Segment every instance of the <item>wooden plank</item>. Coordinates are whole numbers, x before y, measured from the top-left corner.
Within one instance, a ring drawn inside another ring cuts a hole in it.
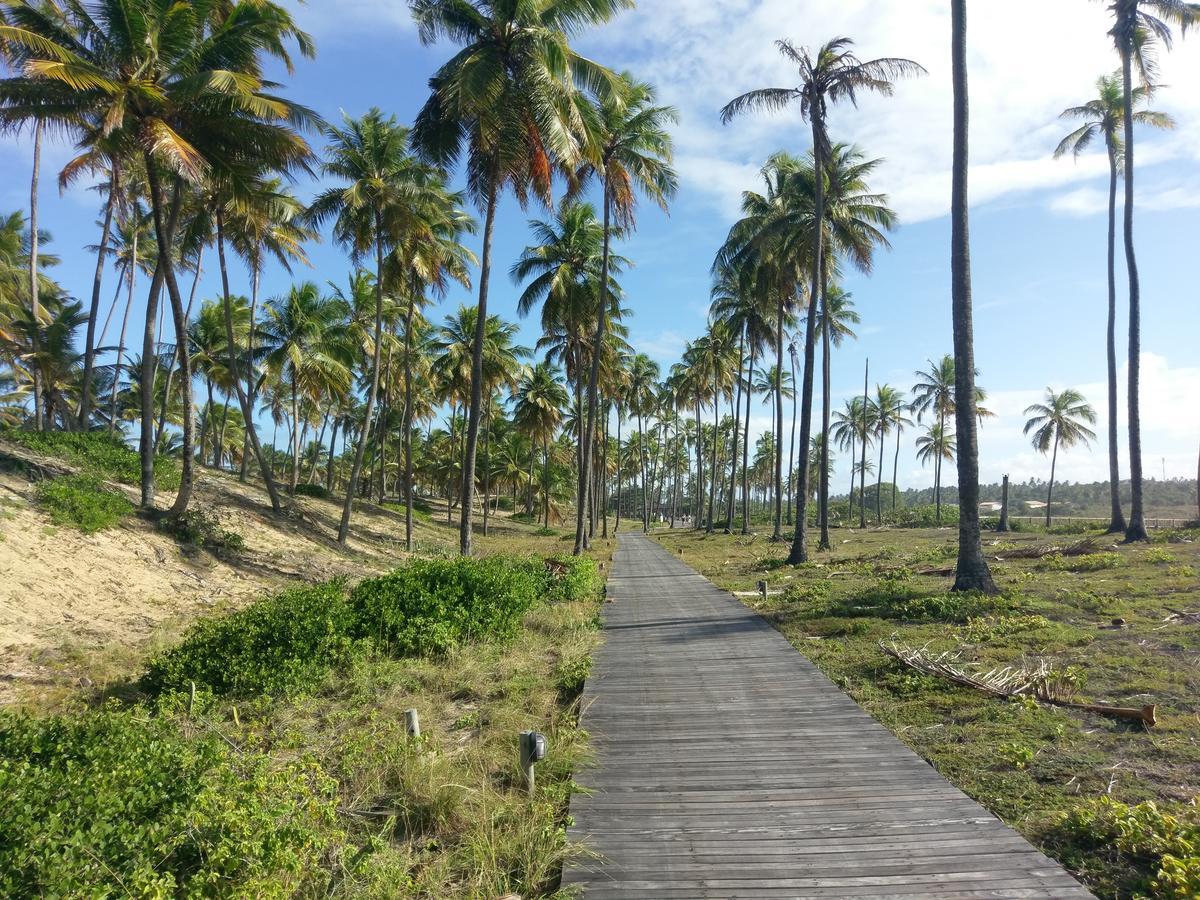
[[[586,791],[572,797],[570,837],[592,851],[566,867],[563,884],[583,889],[588,898],[830,897],[1083,898],[1091,896],[1065,871],[948,782],[830,682],[762,618],[644,536],[622,534],[610,575],[604,615],[606,639],[584,691],[582,723],[591,735],[596,762],[575,776]]]

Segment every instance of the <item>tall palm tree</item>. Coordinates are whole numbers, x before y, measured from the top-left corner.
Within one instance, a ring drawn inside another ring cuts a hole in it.
[[[607,292],[609,273],[613,217],[619,229],[632,229],[638,191],[664,209],[677,188],[677,177],[671,166],[673,151],[668,126],[678,120],[678,113],[671,107],[657,105],[654,87],[622,72],[619,91],[596,104],[596,121],[590,133],[586,156],[586,172],[597,175],[602,185],[603,245],[599,282],[602,291]],[[601,355],[593,354],[587,385],[587,416],[583,434],[578,496],[585,497],[592,470],[592,448],[596,426]],[[600,302],[592,346],[604,346],[608,317],[608,303]],[[584,527],[584,503],[580,502],[576,512],[575,556],[581,554],[586,547],[587,537]]]
[[[1124,245],[1129,283],[1128,382],[1127,395],[1129,427],[1131,499],[1131,510],[1126,532],[1126,542],[1144,541],[1148,539],[1144,521],[1143,478],[1141,451],[1140,391],[1141,311],[1140,281],[1134,241],[1135,163],[1134,127],[1137,123],[1133,67],[1135,63],[1144,84],[1152,84],[1155,67],[1155,52],[1159,44],[1169,50],[1173,41],[1172,25],[1178,26],[1182,34],[1200,22],[1200,4],[1178,0],[1111,0],[1108,7],[1115,21],[1109,32],[1121,60],[1123,103],[1122,117],[1125,191],[1124,204]]]
[[[1084,104],[1066,109],[1060,117],[1084,122],[1062,140],[1055,151],[1055,159],[1070,153],[1077,158],[1097,140],[1103,140],[1109,165],[1108,243],[1107,248],[1108,316],[1107,327],[1109,483],[1111,513],[1107,533],[1125,533],[1127,526],[1120,499],[1118,381],[1116,347],[1116,221],[1118,180],[1125,166],[1123,127],[1124,99],[1121,73],[1098,79],[1096,97]],[[1135,123],[1163,129],[1174,128],[1174,120],[1168,114],[1138,108],[1134,115]],[[1152,88],[1144,84],[1133,90],[1133,104],[1135,108],[1148,103]]]
[[[618,80],[613,73],[575,52],[569,41],[586,27],[608,21],[618,10],[632,6],[632,0],[592,0],[584,5],[572,0],[514,0],[510,2],[447,0],[409,0],[421,41],[428,46],[442,37],[463,46],[430,80],[431,95],[415,118],[414,141],[429,158],[448,167],[465,153],[469,194],[485,213],[478,303],[463,481],[464,503],[460,528],[460,553],[470,555],[472,544],[472,514],[477,443],[483,405],[482,354],[490,281],[493,231],[498,200],[507,187],[523,205],[531,192],[548,204],[552,169],[555,165],[575,168],[580,161],[586,121],[582,104],[576,103],[581,86],[604,98],[613,94]]]
[[[1096,423],[1097,416],[1094,410],[1080,393],[1072,389],[1066,389],[1057,393],[1047,387],[1045,402],[1034,404],[1026,408],[1025,415],[1030,416],[1022,430],[1026,436],[1032,434],[1032,444],[1034,449],[1044,454],[1052,452],[1052,463],[1046,503],[1046,526],[1050,527],[1052,520],[1051,508],[1057,459],[1059,448],[1068,449],[1079,444],[1087,445],[1097,436],[1087,425]]]
[[[819,313],[818,328],[821,334],[823,347],[822,358],[822,439],[815,445],[821,458],[818,470],[819,477],[818,514],[820,529],[819,550],[827,550],[831,548],[829,533],[830,434],[832,409],[831,384],[831,365],[832,349],[840,348],[846,339],[857,338],[852,326],[859,324],[861,320],[854,308],[852,294],[843,290],[840,285],[835,283],[826,286]],[[853,458],[853,438],[849,450]]]
[[[409,150],[409,131],[374,107],[358,120],[346,115],[342,127],[331,126],[326,129],[328,144],[323,172],[344,183],[320,193],[308,211],[308,219],[318,225],[333,218],[335,239],[349,250],[356,261],[373,250],[375,258],[375,307],[370,381],[359,442],[356,448],[338,533],[339,543],[344,545],[348,537],[352,509],[378,399],[384,331],[385,259],[390,249],[412,239],[412,235],[429,235],[435,221],[444,211],[444,178],[442,170],[419,161]]]
[[[979,509],[979,461],[977,433],[970,254],[968,185],[969,141],[969,111],[967,61],[967,27],[966,0],[951,0],[953,108],[954,131],[952,173],[951,226],[952,309],[955,374],[958,485],[959,489],[959,542],[954,591],[978,590],[994,595],[997,590],[983,553]]]
[[[775,45],[785,57],[797,66],[800,82],[797,86],[759,89],[740,95],[721,109],[722,120],[727,123],[741,112],[754,109],[778,110],[799,101],[802,116],[810,123],[815,177],[813,204],[813,222],[824,223],[826,214],[826,171],[833,149],[828,132],[828,108],[843,99],[854,103],[859,93],[873,92],[889,97],[894,91],[894,79],[924,74],[923,66],[904,58],[882,58],[866,61],[859,60],[852,52],[853,41],[841,36],[820,47],[814,56],[807,48],[798,49],[787,40],[778,40]],[[813,227],[811,236],[812,248],[809,261],[812,273],[805,341],[805,366],[801,395],[801,446],[807,447],[810,441],[815,337],[815,310],[819,297],[823,295],[826,256],[824,227]],[[797,492],[796,527],[789,562],[795,564],[807,562],[807,467],[801,467],[801,490]]]
[[[933,461],[935,476],[935,489],[940,511],[940,475],[943,461],[953,461],[957,452],[957,444],[955,435],[947,431],[943,423],[931,422],[924,433],[919,436],[916,443],[917,451],[917,460],[924,466]]]
[[[660,370],[658,365],[646,355],[639,353],[634,356],[629,367],[629,381],[626,397],[627,407],[636,415],[638,422],[638,442],[641,478],[642,508],[642,523],[644,532],[649,532],[649,517],[646,446],[645,441],[645,418],[653,414],[655,407]]]

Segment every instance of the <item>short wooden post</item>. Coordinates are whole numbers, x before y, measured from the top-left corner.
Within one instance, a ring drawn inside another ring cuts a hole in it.
[[[544,735],[534,731],[525,731],[520,733],[520,765],[528,792],[532,796],[535,788],[535,764],[545,756],[546,743]]]
[[[407,736],[411,738],[419,738],[421,735],[418,710],[413,707],[405,711],[405,728]]]

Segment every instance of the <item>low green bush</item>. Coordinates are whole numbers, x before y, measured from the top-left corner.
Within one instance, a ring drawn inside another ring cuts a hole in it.
[[[38,454],[55,457],[104,479],[127,484],[139,484],[141,475],[140,457],[136,449],[130,447],[119,436],[103,431],[79,432],[36,432],[10,428],[0,431],[0,437]],[[154,467],[156,484],[167,491],[178,489],[180,478],[179,465],[169,457],[160,455],[155,458]]]
[[[7,897],[283,897],[322,893],[328,879],[320,864],[337,833],[335,783],[310,762],[298,761],[279,767],[260,754],[231,752],[215,734],[185,738],[169,719],[148,716],[144,710],[107,709],[39,719],[0,713],[0,795],[6,799],[0,822],[0,895]]]
[[[937,527],[939,523],[936,504],[899,509],[894,516],[889,516],[888,521],[897,527],[906,528],[926,528]],[[959,516],[959,508],[953,505],[943,504],[941,508],[940,525],[948,527],[957,525]]]
[[[571,557],[551,559],[546,564],[548,579],[545,596],[549,602],[571,602],[588,599],[597,596],[603,588],[603,582],[596,562],[588,557]]]
[[[114,527],[124,517],[133,512],[134,506],[122,493],[106,488],[100,479],[92,475],[71,475],[46,480],[39,484],[37,492],[38,500],[56,525],[71,526],[88,534]]]
[[[1073,556],[1065,556],[1058,554],[1054,554],[1045,558],[1038,567],[1046,571],[1073,572],[1091,572],[1119,568],[1125,564],[1123,557],[1117,552],[1100,552]]]
[[[1129,805],[1105,796],[1075,809],[1065,816],[1058,830],[1060,837],[1070,841],[1071,852],[1093,853],[1115,862],[1131,862],[1137,870],[1149,869],[1151,874],[1140,883],[1130,886],[1135,892],[1149,891],[1153,897],[1187,900],[1200,896],[1200,809],[1195,802],[1158,805],[1151,801]]]
[[[486,638],[504,639],[514,634],[524,613],[548,591],[548,577],[543,562],[535,560],[496,557],[483,559],[416,560],[384,576],[362,582],[352,591],[350,603],[357,621],[356,636],[373,639],[382,650],[391,654],[432,656],[444,654],[464,643]]]
[[[245,549],[244,537],[237,531],[224,528],[214,512],[199,506],[191,506],[182,516],[169,516],[162,519],[160,527],[181,543],[215,552],[224,551],[238,553]]]
[[[329,669],[347,660],[352,648],[351,634],[357,624],[341,582],[331,582],[286,590],[228,615],[203,619],[190,628],[180,643],[152,660],[142,682],[151,693],[188,689],[191,683],[219,695],[296,695],[312,689],[325,677]]]
[[[324,485],[319,484],[297,483],[295,493],[300,496],[312,497],[322,499],[328,499],[331,495],[329,491]]]

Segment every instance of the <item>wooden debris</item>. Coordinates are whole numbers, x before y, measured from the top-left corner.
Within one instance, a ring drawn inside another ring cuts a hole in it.
[[[1147,705],[1139,708],[1080,703],[1073,700],[1075,689],[1074,683],[1048,660],[1038,659],[1028,665],[995,667],[986,671],[979,667],[969,667],[957,663],[962,651],[948,651],[935,655],[923,648],[913,648],[894,641],[879,643],[886,654],[919,671],[1005,699],[1026,696],[1043,703],[1134,721],[1139,721],[1149,728],[1156,724],[1156,705]]]
[[[999,560],[1041,559],[1054,555],[1060,555],[1066,557],[1074,557],[1098,552],[1102,549],[1099,543],[1092,537],[1072,544],[1059,546],[1055,545],[1023,547],[998,553],[995,558]]]
[[[1187,624],[1200,624],[1200,610],[1190,611],[1179,610],[1168,608],[1169,615],[1166,620],[1168,623]]]

